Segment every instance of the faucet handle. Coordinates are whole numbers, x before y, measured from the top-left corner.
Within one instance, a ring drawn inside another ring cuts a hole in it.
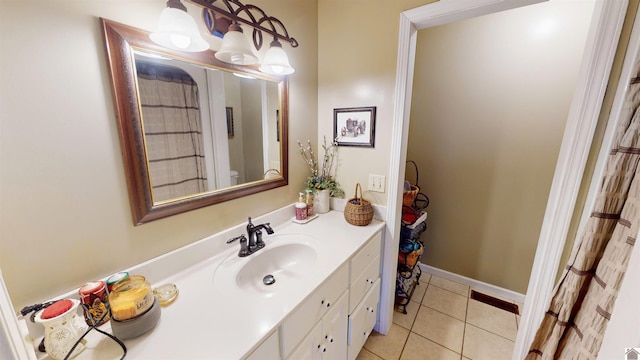
[[[243,235],[241,236],[240,237],[240,244],[241,248],[238,254],[239,257],[245,257],[251,254],[251,252],[248,246],[247,242],[248,242],[246,237]]]
[[[243,233],[242,235],[235,237],[232,238],[227,240],[226,243],[229,244],[246,236]]]
[[[255,232],[256,236],[256,242],[255,247],[256,245],[256,249],[260,249],[264,247],[265,245],[264,241],[262,239],[262,231],[258,230]]]

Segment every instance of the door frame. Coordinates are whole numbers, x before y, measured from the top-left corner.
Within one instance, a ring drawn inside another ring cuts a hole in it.
[[[513,360],[524,358],[549,303],[561,257],[601,108],[618,42],[628,5],[628,0],[615,1],[597,0],[595,6],[576,87],[570,108],[542,225],[513,354]],[[396,81],[394,93],[394,117],[389,174],[389,190],[385,218],[387,226],[383,263],[384,273],[378,331],[386,334],[391,326],[394,310],[397,251],[399,240],[403,184],[407,151],[417,32],[422,29],[541,2],[545,0],[443,0],[402,12],[400,18]]]

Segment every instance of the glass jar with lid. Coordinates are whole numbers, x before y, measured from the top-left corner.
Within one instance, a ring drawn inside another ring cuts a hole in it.
[[[109,295],[109,302],[111,309],[111,314],[114,319],[121,321],[131,319],[143,314],[151,308],[154,302],[154,295],[150,284],[143,275],[134,275],[124,279],[114,284],[112,290]]]

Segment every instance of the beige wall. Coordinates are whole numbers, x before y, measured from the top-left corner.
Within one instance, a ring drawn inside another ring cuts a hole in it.
[[[368,174],[379,174],[388,177],[390,157],[394,88],[398,46],[399,17],[402,11],[414,8],[434,1],[422,0],[388,1],[376,0],[320,0],[318,8],[319,39],[318,98],[318,143],[322,143],[323,135],[329,140],[333,137],[333,109],[346,107],[377,106],[377,113],[375,135],[375,148],[340,147],[338,156],[337,179],[346,193],[346,198],[353,197],[357,181],[363,186],[364,197],[376,204],[386,204],[387,193],[367,192]],[[388,192],[389,185],[385,184]]]
[[[576,81],[594,1],[545,2],[544,3],[419,31],[407,158],[416,161],[420,170],[420,186],[430,198],[428,228],[423,237],[426,242],[426,253],[422,261],[432,266],[522,293],[526,291],[541,226],[566,120]],[[407,172],[408,180],[415,181],[414,172]]]
[[[290,157],[289,186],[134,227],[130,210],[103,43],[98,16],[153,31],[166,0],[50,1],[1,0],[0,5],[0,72],[0,265],[15,306],[21,307],[79,287],[87,281],[102,277],[172,250],[244,221],[248,215],[255,216],[294,202],[306,174],[304,165],[295,148],[295,138],[317,138],[317,0],[251,1],[282,20],[301,45],[294,51],[288,51],[297,71],[290,79]]]

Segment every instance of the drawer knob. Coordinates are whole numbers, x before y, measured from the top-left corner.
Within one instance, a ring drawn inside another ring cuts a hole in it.
[[[321,303],[321,305],[323,305],[327,308],[331,307],[330,306],[330,303],[328,301],[322,300]]]
[[[334,340],[333,337],[329,337],[327,334],[325,337],[326,341],[327,339],[331,344]]]

